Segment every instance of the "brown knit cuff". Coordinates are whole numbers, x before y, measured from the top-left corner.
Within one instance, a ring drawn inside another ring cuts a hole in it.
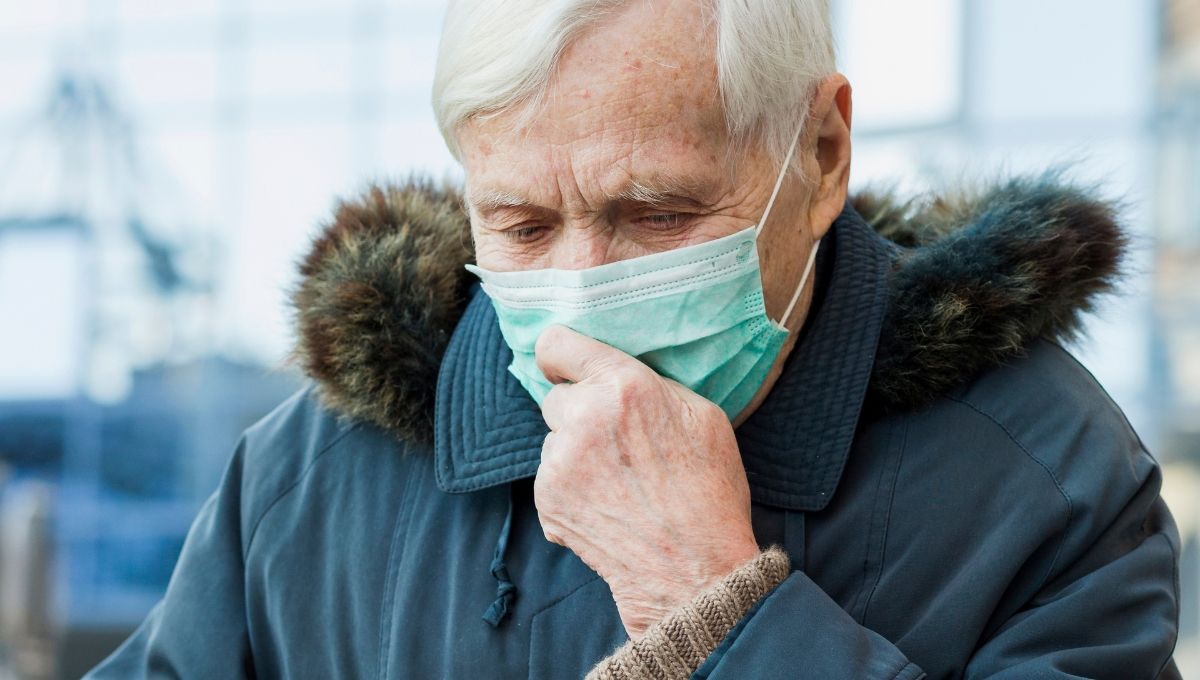
[[[780,547],[771,547],[743,565],[688,603],[680,607],[649,628],[640,639],[628,642],[588,672],[585,680],[680,680],[688,678],[718,646],[725,637],[758,601],[786,578],[790,570],[789,557]]]

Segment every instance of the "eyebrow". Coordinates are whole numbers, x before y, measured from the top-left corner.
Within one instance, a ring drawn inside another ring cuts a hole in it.
[[[680,206],[696,208],[706,207],[705,197],[711,194],[711,182],[700,179],[663,174],[658,174],[645,178],[630,178],[619,190],[605,195],[605,199],[610,203],[636,204],[652,206]],[[475,190],[468,187],[466,201],[479,215],[488,215],[504,209],[529,210],[545,209],[516,192],[494,188]]]
[[[703,207],[705,203],[704,198],[711,193],[711,184],[702,180],[669,175],[657,175],[644,179],[632,178],[614,195],[608,196],[609,200],[617,202],[657,206],[677,205],[691,207]]]
[[[516,193],[498,189],[485,189],[477,192],[468,187],[467,194],[467,201],[472,208],[481,214],[490,214],[502,209],[510,209],[514,208],[523,209],[534,208],[535,204]]]

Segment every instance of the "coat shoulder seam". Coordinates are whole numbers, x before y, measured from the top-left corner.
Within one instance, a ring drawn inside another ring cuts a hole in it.
[[[387,678],[390,664],[391,639],[395,624],[394,610],[395,606],[396,575],[405,556],[405,545],[411,520],[411,507],[415,494],[412,489],[416,475],[408,475],[404,485],[404,495],[396,515],[389,548],[383,597],[381,603],[379,628],[380,632],[379,648],[380,652],[378,664],[379,678],[383,680]]]
[[[243,562],[248,562],[258,530],[264,520],[282,499],[287,496],[299,486],[323,457],[350,433],[358,429],[358,425],[356,424],[340,432],[321,448],[313,458],[296,477],[292,482],[285,487],[268,503],[255,521],[248,538],[243,556]]]
[[[908,445],[908,437],[909,429],[907,421],[905,421],[893,471],[891,485],[880,543],[879,564],[874,580],[864,602],[861,614],[861,623],[866,626],[869,608],[881,580],[887,557],[886,551],[888,534],[891,528],[892,515],[895,505],[897,482],[903,462],[904,453]]]
[[[1157,537],[1162,538],[1172,556],[1172,581],[1174,600],[1174,619],[1176,634],[1170,650],[1156,673],[1155,678],[1160,678],[1166,669],[1174,659],[1174,653],[1178,643],[1178,636],[1180,613],[1181,589],[1179,578],[1179,568],[1180,556],[1171,540],[1161,532],[1157,532],[1151,539]]]
[[[947,396],[949,400],[967,407],[993,423],[1007,438],[1031,460],[1044,470],[1066,503],[1067,511],[1063,529],[1050,564],[1036,590],[1040,591],[1047,583],[1057,567],[1074,515],[1074,504],[1071,497],[1058,477],[1047,463],[1032,453],[1030,449],[1022,443],[1006,425],[993,415],[966,398],[959,396]]]

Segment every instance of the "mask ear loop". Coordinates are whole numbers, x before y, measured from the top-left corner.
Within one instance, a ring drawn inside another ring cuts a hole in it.
[[[765,226],[778,194],[789,169],[800,134],[804,126],[800,126],[797,130],[792,141],[783,163],[782,168],[778,176],[764,213],[756,229],[755,233],[756,237],[761,233]]]
[[[800,134],[803,129],[803,124],[797,129],[783,163],[782,169],[778,176],[762,218],[756,228],[755,233],[756,238],[760,235],[765,226],[776,199],[789,169]],[[814,244],[809,256],[804,272],[789,304],[778,326],[786,330],[786,324],[792,313],[804,288],[815,262],[815,258],[820,245],[819,241]]]
[[[781,320],[778,325],[786,330],[786,324],[797,303],[800,296],[804,289],[815,263],[815,259],[821,242],[817,241],[812,248],[802,277]]]

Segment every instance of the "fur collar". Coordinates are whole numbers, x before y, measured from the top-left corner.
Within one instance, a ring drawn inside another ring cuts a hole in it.
[[[891,410],[919,407],[982,371],[1017,356],[1033,339],[1070,340],[1080,330],[1081,314],[1092,310],[1098,296],[1114,287],[1126,244],[1113,207],[1051,174],[923,200],[900,201],[888,193],[860,192],[850,202],[876,231],[902,247],[893,272],[890,295],[868,395],[876,406]],[[419,178],[398,184],[371,187],[360,196],[340,202],[300,266],[301,280],[292,295],[298,341],[293,356],[314,381],[325,405],[345,416],[370,421],[410,441],[430,442],[439,364],[475,280],[462,266],[472,260],[469,227],[456,190]]]

